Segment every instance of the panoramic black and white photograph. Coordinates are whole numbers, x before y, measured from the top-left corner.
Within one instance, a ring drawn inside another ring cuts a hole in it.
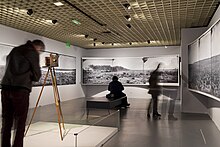
[[[149,77],[151,72],[156,69],[157,65],[162,62],[161,70],[160,81],[161,84],[178,84],[179,57],[176,55],[174,56],[152,57],[137,57],[109,58],[82,58],[83,78],[82,76],[83,84],[92,85],[97,84],[104,85],[108,84],[111,80],[112,76],[118,76],[121,83],[127,85],[139,85],[148,84]]]
[[[211,51],[211,32],[209,32],[203,36],[200,40],[195,41],[194,43],[189,46],[189,88],[201,91],[206,93],[211,94],[212,90],[211,85],[211,72],[212,74],[211,65],[211,56],[212,58]]]
[[[58,54],[59,58],[58,59],[58,66],[53,68],[55,68],[56,77],[57,81],[57,85],[65,85],[76,84],[76,58],[72,56],[62,55],[63,54]],[[48,66],[47,68],[45,62],[45,57],[50,57],[50,53],[48,52],[44,52],[40,54],[40,63],[42,75],[39,81],[40,82],[34,82],[34,86],[42,86],[47,72],[48,70]],[[46,80],[46,84],[44,85],[52,85],[52,83],[50,75],[50,73]]]
[[[55,67],[55,71],[58,85],[65,85],[76,84],[76,58],[72,56],[62,55],[63,54],[59,55],[59,66],[57,67]],[[0,84],[4,75],[6,62],[6,58],[8,54],[9,54],[13,47],[11,46],[0,44]],[[45,67],[45,57],[50,57],[50,53],[48,52],[42,52],[40,55],[40,64],[41,68],[42,76],[39,81],[40,82],[35,82],[34,81],[33,86],[42,86],[47,72],[48,67]],[[47,78],[46,85],[52,85],[51,79],[50,76]]]
[[[211,55],[211,31],[209,32],[203,36],[200,40],[199,57],[200,66],[199,77],[199,83],[198,81],[200,91],[210,94],[211,94]]]
[[[219,35],[220,28],[219,21],[215,26],[200,38],[193,43],[189,45],[189,79],[188,84],[189,82],[189,88],[195,90],[199,92],[206,93],[212,95],[216,97],[220,97],[220,67],[219,69],[220,61],[220,50],[219,43],[220,33]]]
[[[220,65],[219,67],[220,63],[220,48],[219,44],[220,32],[219,34],[220,30],[220,22],[218,22],[212,29],[212,60],[211,58],[212,64],[212,68],[211,66],[212,72],[211,79],[212,95],[213,95],[220,98]]]
[[[199,42],[198,40],[196,41],[192,44],[189,47],[189,52],[188,50],[189,56],[189,60],[188,58],[189,63],[188,70],[188,75],[189,79],[188,83],[189,83],[188,87],[191,89],[199,90],[199,76],[200,68],[199,64],[200,66],[199,57]]]
[[[10,46],[5,45],[1,44],[0,45],[0,84],[4,75],[6,62],[6,58],[8,54],[9,54],[12,49],[12,47]]]

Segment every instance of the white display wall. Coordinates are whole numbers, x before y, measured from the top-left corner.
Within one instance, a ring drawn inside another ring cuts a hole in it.
[[[97,57],[101,58],[114,57],[140,57],[146,56],[150,57],[157,56],[170,56],[175,55],[173,56],[180,54],[180,46],[167,46],[167,49],[163,46],[159,47],[150,47],[124,48],[104,49],[90,49],[85,52],[84,56],[87,57]],[[148,89],[147,85],[128,85],[130,86],[125,86],[125,90],[124,91],[128,97],[129,98],[151,98],[151,95],[148,94]],[[85,92],[86,96],[90,97],[93,96],[93,97],[100,96],[104,96],[108,93],[109,93],[107,89],[107,85],[99,85],[95,86],[93,85],[91,86],[87,85],[85,89],[86,90]],[[165,87],[168,88],[178,89],[178,87],[177,86],[173,87]]]

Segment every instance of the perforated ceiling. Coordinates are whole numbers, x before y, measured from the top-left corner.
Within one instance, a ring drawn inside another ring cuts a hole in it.
[[[0,0],[0,24],[5,25],[33,33],[64,42],[70,41],[71,44],[86,48],[102,48],[144,46],[178,45],[180,44],[180,32],[181,28],[198,27],[207,26],[216,9],[218,6],[218,0],[59,0],[65,5],[59,6],[54,5],[55,0]],[[27,9],[33,9],[33,15],[27,15]],[[132,9],[127,9],[124,5],[129,3]],[[126,15],[131,17],[131,21],[128,21],[125,17]],[[54,24],[48,21],[56,20],[58,21]],[[72,20],[77,20],[80,24],[73,23]]]

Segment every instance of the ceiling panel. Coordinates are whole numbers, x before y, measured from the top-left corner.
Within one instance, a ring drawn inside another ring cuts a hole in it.
[[[218,6],[218,0],[59,0],[65,5],[59,6],[54,5],[54,2],[59,2],[56,0],[0,0],[0,24],[23,30],[29,32],[64,42],[71,42],[71,44],[85,48],[108,48],[123,47],[146,46],[180,45],[180,33],[181,28],[186,28],[207,26],[211,18],[215,12]],[[27,14],[27,9],[32,9],[34,14],[30,15]],[[132,9],[127,9],[124,5],[129,4]],[[125,17],[126,15],[131,17],[131,21],[128,21]],[[75,24],[71,21],[76,20],[81,24]],[[52,20],[57,20],[57,23],[48,22]]]

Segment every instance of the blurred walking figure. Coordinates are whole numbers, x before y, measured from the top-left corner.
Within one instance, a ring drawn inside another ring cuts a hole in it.
[[[160,113],[159,115],[157,108],[158,110],[158,97],[161,93],[160,86],[158,85],[159,79],[159,74],[160,74],[158,70],[159,70],[161,63],[159,63],[156,69],[152,72],[150,77],[149,80],[149,89],[148,93],[151,94],[152,98],[149,104],[148,108],[148,112],[147,117],[150,118],[151,105],[153,101],[153,118],[155,118],[156,119],[161,117]]]

